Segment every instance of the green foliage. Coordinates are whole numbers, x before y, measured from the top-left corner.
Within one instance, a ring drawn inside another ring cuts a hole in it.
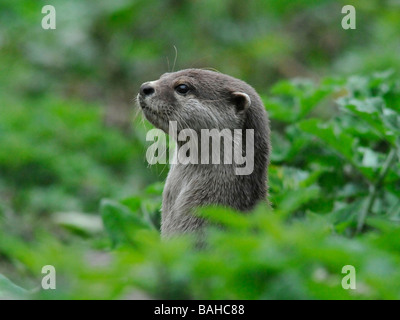
[[[15,205],[21,210],[34,207],[34,211],[45,211],[64,210],[57,202],[77,202],[71,198],[80,195],[83,200],[71,205],[69,210],[82,210],[97,211],[99,198],[112,194],[128,195],[132,190],[128,184],[131,179],[146,181],[147,179],[138,168],[147,168],[141,153],[144,149],[137,140],[122,134],[117,130],[104,128],[98,108],[73,101],[64,101],[47,97],[34,102],[41,108],[33,108],[27,105],[8,102],[9,108],[2,110],[0,143],[2,147],[0,151],[0,183],[11,186],[16,194]]]
[[[0,116],[0,298],[45,299],[118,299],[122,298],[215,299],[400,299],[400,95],[399,66],[400,12],[395,1],[347,1],[325,0],[245,1],[233,0],[210,1],[48,0],[57,9],[57,30],[45,31],[40,27],[42,2],[29,0],[2,0],[0,6]],[[133,100],[141,83],[159,77],[161,73],[188,67],[214,68],[242,79],[253,85],[261,95],[272,121],[272,150],[269,177],[271,209],[261,206],[247,216],[223,208],[205,208],[200,213],[213,223],[207,231],[207,245],[199,251],[195,238],[187,236],[162,242],[159,237],[161,196],[168,167],[148,166],[145,160],[147,124],[142,125],[140,117],[133,120]],[[344,31],[340,26],[341,6],[352,3],[357,9],[357,29]],[[57,271],[57,290],[40,290],[43,265],[54,265]],[[356,268],[357,290],[344,290],[341,284],[345,264]]]

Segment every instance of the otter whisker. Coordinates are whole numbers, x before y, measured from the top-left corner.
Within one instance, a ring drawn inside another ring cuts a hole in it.
[[[173,46],[175,50],[175,54],[174,63],[172,68],[172,72],[174,72],[175,67],[178,55],[178,51],[176,46],[175,45]]]

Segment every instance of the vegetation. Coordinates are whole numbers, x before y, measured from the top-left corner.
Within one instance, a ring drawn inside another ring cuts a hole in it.
[[[0,31],[0,298],[77,299],[400,299],[400,91],[399,66],[400,12],[394,3],[366,0],[361,3],[348,1],[169,1],[47,1],[57,9],[57,29],[44,31],[40,26],[42,2],[4,0],[0,5],[0,16],[6,27]],[[194,242],[190,236],[161,242],[159,234],[161,195],[168,166],[148,166],[145,159],[147,145],[145,134],[151,125],[134,116],[134,97],[141,82],[154,79],[175,65],[175,69],[190,67],[212,67],[250,82],[261,95],[271,119],[273,148],[269,176],[271,209],[261,206],[248,216],[223,208],[205,208],[199,213],[224,228],[210,227],[207,232],[208,244],[204,250],[193,250]],[[357,9],[357,30],[341,29],[341,6],[352,3]],[[57,290],[41,290],[42,268],[52,264],[57,270]],[[356,267],[356,290],[342,289],[342,268],[347,265]]]

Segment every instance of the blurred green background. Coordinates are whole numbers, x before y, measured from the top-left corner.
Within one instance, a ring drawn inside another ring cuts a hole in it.
[[[223,0],[183,1],[176,0],[154,1],[115,0],[65,1],[0,0],[0,277],[0,296],[24,296],[40,284],[42,265],[53,264],[62,272],[57,292],[42,291],[34,293],[38,298],[251,298],[400,298],[400,274],[395,267],[399,263],[400,169],[398,164],[399,134],[400,0],[337,1],[286,0],[254,1]],[[212,230],[212,251],[197,253],[184,245],[191,240],[164,244],[158,241],[160,196],[168,169],[163,166],[148,166],[145,159],[147,130],[152,127],[137,112],[134,100],[141,83],[158,78],[162,73],[190,67],[211,68],[247,81],[260,93],[271,116],[273,152],[270,173],[271,200],[277,212],[273,213],[264,208],[248,224],[235,215],[224,222],[233,224],[230,234]],[[363,278],[362,290],[355,295],[340,287],[340,268],[348,260],[357,265]],[[356,7],[357,30],[343,30],[341,8],[349,3]],[[56,8],[57,30],[43,30],[41,8],[49,3]],[[248,229],[236,228],[239,223],[264,226],[257,237]]]

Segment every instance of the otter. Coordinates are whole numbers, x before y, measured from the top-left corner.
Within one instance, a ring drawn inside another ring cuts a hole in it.
[[[176,121],[178,132],[188,128],[199,132],[203,129],[226,129],[231,130],[242,129],[242,153],[246,152],[246,129],[253,129],[252,141],[254,145],[253,158],[254,166],[251,174],[241,175],[236,174],[234,169],[240,166],[234,163],[206,164],[179,163],[172,164],[165,183],[161,213],[161,236],[167,238],[176,234],[201,232],[207,224],[205,220],[194,213],[195,209],[203,206],[214,205],[229,207],[242,212],[251,211],[259,201],[267,201],[267,169],[269,164],[270,144],[270,132],[268,116],[261,99],[254,89],[248,84],[236,78],[214,71],[199,69],[187,69],[164,74],[156,81],[146,82],[141,85],[137,100],[147,120],[156,127],[168,133],[170,121]],[[177,151],[182,145],[182,141],[177,141]]]

